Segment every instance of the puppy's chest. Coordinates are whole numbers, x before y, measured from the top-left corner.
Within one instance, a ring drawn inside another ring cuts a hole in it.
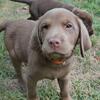
[[[59,66],[61,67],[57,66],[59,67],[56,66],[56,68],[49,65],[44,67],[43,66],[42,73],[41,73],[44,79],[45,78],[53,79],[62,77],[68,74],[70,70],[69,67],[70,66]]]

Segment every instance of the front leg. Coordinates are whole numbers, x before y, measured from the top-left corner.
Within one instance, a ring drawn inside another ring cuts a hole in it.
[[[72,100],[70,95],[69,86],[68,76],[64,76],[66,77],[59,78],[58,81],[60,89],[60,92],[61,100]]]
[[[34,76],[28,75],[27,78],[27,100],[39,100],[38,96],[37,98],[36,88],[37,82],[35,78],[37,76],[32,77]]]

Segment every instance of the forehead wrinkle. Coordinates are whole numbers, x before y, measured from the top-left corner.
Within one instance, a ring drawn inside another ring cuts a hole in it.
[[[45,19],[45,22],[50,23],[53,21],[60,22],[61,22],[74,21],[75,17],[75,16],[69,14],[61,13],[63,12],[59,13],[56,13],[52,15],[49,15],[43,19]]]

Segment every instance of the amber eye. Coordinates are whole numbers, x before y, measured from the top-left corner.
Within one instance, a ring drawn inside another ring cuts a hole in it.
[[[43,24],[42,26],[42,30],[46,29],[47,30],[48,29],[50,25],[48,24]]]
[[[72,24],[70,23],[68,23],[64,26],[67,28],[72,28]]]

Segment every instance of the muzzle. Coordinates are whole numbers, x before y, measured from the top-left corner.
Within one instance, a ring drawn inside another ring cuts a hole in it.
[[[70,58],[73,54],[73,52],[78,42],[79,38],[79,36],[78,36],[74,47],[70,55],[63,54],[55,52],[48,54],[43,54],[43,55],[47,60],[53,64],[59,65],[64,64],[65,61]],[[39,46],[41,48],[42,48],[42,44],[43,44],[41,37],[42,37],[39,33],[38,31],[37,37]]]

